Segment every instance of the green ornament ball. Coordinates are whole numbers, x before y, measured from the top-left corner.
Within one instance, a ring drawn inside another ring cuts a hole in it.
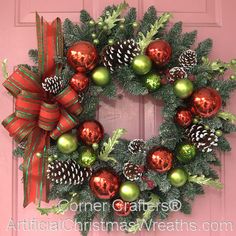
[[[95,25],[95,21],[94,20],[90,20],[89,23],[89,25],[94,26]]]
[[[176,187],[180,187],[184,185],[187,181],[188,179],[188,175],[186,171],[180,168],[175,168],[177,169],[173,169],[168,176],[168,178],[171,184],[172,185]]]
[[[105,67],[100,66],[102,67],[97,67],[92,73],[92,79],[95,84],[99,86],[105,86],[110,82],[111,78],[111,76],[109,70]]]
[[[129,181],[125,181],[127,182],[122,183],[120,187],[119,193],[121,198],[125,201],[130,202],[134,201],[138,199],[140,194],[140,189],[138,185],[133,182]]]
[[[138,22],[133,22],[132,26],[135,28],[137,28],[139,26]]]
[[[94,40],[97,36],[97,34],[96,33],[92,33],[91,35]]]
[[[158,90],[161,84],[161,78],[158,74],[154,73],[150,73],[146,75],[145,78],[145,85],[148,90],[152,92],[157,90],[157,88]]]
[[[136,74],[140,75],[144,75],[148,73],[148,71],[149,73],[152,67],[152,63],[148,56],[143,55],[139,55],[135,57],[132,62],[132,68]]]
[[[63,134],[58,138],[57,143],[57,147],[59,150],[61,152],[65,154],[69,154],[75,151],[78,147],[78,141],[75,135],[68,133],[67,134]]]
[[[176,156],[179,161],[185,163],[187,163],[194,159],[194,158],[196,155],[196,151],[197,151],[195,146],[191,144],[185,143],[183,144],[182,144],[178,147],[177,152],[177,156]]]
[[[94,164],[96,160],[96,156],[94,152],[89,148],[83,148],[79,155],[78,162],[81,166],[86,167],[90,167]]]
[[[113,45],[115,42],[115,40],[113,39],[109,39],[108,42],[109,45]]]
[[[185,78],[186,79],[180,79],[175,82],[174,87],[174,92],[178,98],[184,99],[190,96],[193,92],[193,84],[189,79]]]
[[[216,130],[215,134],[217,135],[215,136],[221,137],[223,134],[224,133],[220,130]]]
[[[101,42],[97,39],[94,39],[93,42],[96,46],[97,45]]]

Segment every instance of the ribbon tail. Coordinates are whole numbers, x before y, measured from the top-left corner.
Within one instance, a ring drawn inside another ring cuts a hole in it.
[[[50,24],[41,17],[36,13],[37,36],[38,44],[38,60],[39,72],[42,77],[42,79],[44,79],[51,76],[55,74],[60,75],[61,69],[61,64],[59,64],[55,62],[55,58],[63,58],[63,37],[61,23],[61,19],[57,18]]]
[[[24,158],[23,168],[24,172],[24,207],[26,207],[30,202],[39,203],[42,201],[48,202],[48,193],[49,187],[47,179],[47,163],[48,165],[47,156],[47,150],[49,146],[50,137],[49,136],[49,132],[43,130],[36,127],[31,133],[28,138],[28,143],[25,151]]]

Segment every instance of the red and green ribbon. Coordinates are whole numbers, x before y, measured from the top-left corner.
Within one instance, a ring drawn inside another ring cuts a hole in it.
[[[39,74],[34,73],[23,66],[18,67],[3,83],[4,87],[16,98],[15,107],[15,112],[5,119],[2,123],[12,137],[18,142],[26,139],[27,145],[24,154],[23,170],[24,184],[24,207],[33,202],[39,202],[42,200],[48,202],[48,182],[46,178],[47,160],[48,160],[47,151],[51,137],[56,139],[62,134],[72,129],[78,124],[78,120],[73,116],[81,114],[82,109],[79,102],[77,93],[69,86],[54,98],[50,99],[44,91],[41,86],[42,81],[47,77],[61,74],[61,65],[55,62],[55,58],[63,57],[63,40],[61,28],[61,21],[58,17],[50,24],[36,13],[37,34],[38,42],[39,70]]]

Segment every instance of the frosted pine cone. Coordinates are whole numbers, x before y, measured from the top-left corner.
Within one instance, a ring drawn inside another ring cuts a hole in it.
[[[65,89],[65,85],[64,82],[62,78],[57,76],[53,76],[55,77],[47,77],[43,83],[42,82],[42,86],[45,91],[55,95],[59,93],[64,87]]]
[[[213,130],[211,130],[205,129],[204,125],[200,124],[195,124],[193,125],[187,129],[186,128],[186,133],[190,141],[199,149],[203,152],[211,152],[213,147],[218,145],[218,138]]]
[[[173,83],[178,79],[182,79],[187,77],[187,74],[185,70],[181,67],[174,67],[170,69],[167,74],[167,78],[168,82]]]
[[[129,65],[132,61],[134,57],[140,54],[140,49],[134,39],[129,39],[122,42],[119,42],[113,45],[109,46],[108,46],[103,50],[102,59],[103,61],[103,65],[106,67],[112,72],[117,68],[125,65]]]
[[[185,51],[180,55],[179,60],[179,62],[180,66],[184,68],[184,69],[188,71],[189,70],[193,68],[197,63],[197,56],[196,52],[190,49],[189,49]]]
[[[135,139],[131,141],[130,142],[128,146],[128,151],[132,153],[132,154],[136,154],[140,152],[141,154],[141,152],[145,152],[145,141],[141,139]]]
[[[74,160],[63,161],[56,160],[51,163],[49,163],[47,173],[47,177],[51,182],[55,182],[57,184],[79,185],[83,184],[85,180],[89,178],[91,174],[91,170],[87,168],[80,167]]]
[[[131,181],[134,181],[140,179],[142,175],[142,171],[140,167],[137,165],[130,163],[132,162],[127,162],[126,164],[125,162],[123,169],[123,173],[126,178],[127,179]]]

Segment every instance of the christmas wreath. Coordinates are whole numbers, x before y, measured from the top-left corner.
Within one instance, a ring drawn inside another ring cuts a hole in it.
[[[98,212],[93,209],[88,210],[82,206],[76,213],[75,218],[77,223],[91,222],[96,216],[105,222],[134,222],[125,229],[129,232],[137,232],[145,221],[150,222],[157,217],[163,219],[168,217],[171,209],[156,208],[157,204],[168,203],[174,200],[178,200],[182,212],[187,214],[191,213],[191,203],[195,196],[204,193],[203,185],[223,188],[214,167],[220,165],[220,161],[217,157],[217,150],[230,152],[230,145],[224,135],[236,130],[234,115],[223,110],[230,93],[236,88],[235,72],[236,59],[226,63],[219,60],[211,61],[207,58],[212,46],[212,41],[208,39],[198,44],[195,49],[191,48],[195,41],[196,31],[182,34],[182,23],[178,22],[171,27],[167,26],[172,14],[167,13],[157,16],[154,6],[149,8],[140,22],[136,21],[136,8],[130,8],[124,17],[122,12],[128,8],[127,2],[116,6],[108,6],[96,22],[85,10],[80,11],[80,25],[72,23],[69,19],[65,20],[62,33],[61,21],[58,17],[50,24],[37,14],[36,18],[38,50],[30,50],[29,55],[37,66],[21,65],[5,80],[3,85],[15,98],[15,112],[3,121],[3,125],[19,144],[14,151],[15,155],[23,157],[24,207],[31,202],[49,201],[47,199],[62,199],[66,201],[50,208],[42,208],[39,204],[38,209],[42,214],[55,213],[64,213],[72,203],[108,203]],[[163,111],[164,122],[160,125],[159,135],[148,140],[136,139],[131,141],[122,139],[125,129],[118,129],[110,136],[104,133],[103,126],[95,118],[100,98],[105,97],[112,99],[116,98],[116,84],[134,96],[144,96],[148,94],[157,100],[162,100],[164,104]],[[149,207],[133,211],[132,206],[141,200]],[[224,79],[224,75],[227,70],[233,72],[229,79]],[[80,229],[85,235],[90,228]]]

